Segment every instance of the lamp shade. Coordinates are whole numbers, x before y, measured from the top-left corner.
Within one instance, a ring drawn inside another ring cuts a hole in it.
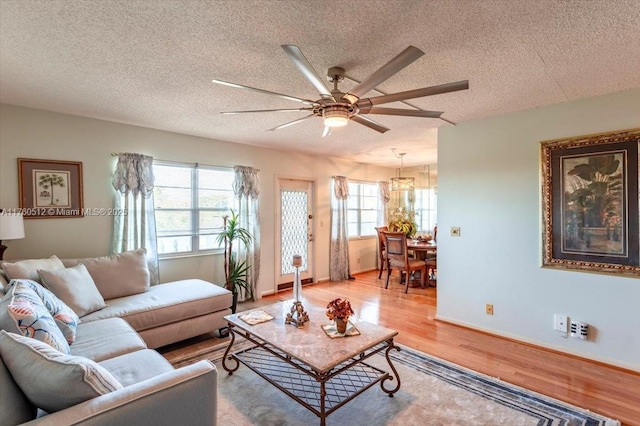
[[[4,213],[0,212],[0,240],[11,240],[25,238],[23,219],[23,216],[19,214],[14,214]]]

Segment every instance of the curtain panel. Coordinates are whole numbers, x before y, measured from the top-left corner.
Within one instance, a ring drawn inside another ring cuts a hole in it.
[[[349,196],[348,179],[343,176],[334,176],[333,181],[331,221],[330,260],[330,281],[337,281],[350,279],[348,241],[347,210],[347,201]]]
[[[123,215],[114,215],[113,232],[111,244],[111,254],[143,248],[145,249],[150,275],[150,285],[159,284],[159,272],[153,192],[154,183],[153,166],[153,157],[132,153],[119,153],[116,168],[112,177],[112,184],[116,192],[114,196],[114,207],[117,212],[123,211]]]
[[[377,207],[377,227],[388,225],[388,213],[387,209],[389,201],[391,196],[390,191],[390,186],[388,181],[379,181],[378,184],[379,189],[379,193]]]
[[[233,190],[237,200],[237,208],[241,228],[242,227],[249,231],[254,238],[251,247],[245,247],[241,244],[234,245],[238,262],[246,261],[250,267],[247,281],[251,284],[252,291],[251,295],[241,292],[238,296],[239,301],[246,300],[251,297],[255,300],[262,298],[257,289],[260,270],[260,238],[259,205],[260,184],[258,174],[259,170],[251,167],[235,165],[234,172]]]

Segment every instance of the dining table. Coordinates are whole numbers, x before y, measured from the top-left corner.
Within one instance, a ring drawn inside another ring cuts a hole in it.
[[[432,240],[428,241],[423,241],[416,239],[407,239],[407,248],[415,252],[422,253],[437,253],[437,246],[436,241]]]
[[[407,248],[413,251],[417,259],[426,260],[424,259],[435,257],[437,254],[437,243],[433,240],[425,241],[417,239],[411,239],[407,238]],[[416,282],[419,278],[419,273],[413,275],[410,285],[412,287],[416,286]],[[433,273],[428,276],[428,280],[435,284],[436,279]]]

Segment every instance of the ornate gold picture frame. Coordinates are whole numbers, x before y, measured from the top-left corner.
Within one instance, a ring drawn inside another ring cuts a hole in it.
[[[640,138],[640,128],[629,130],[541,142],[543,218],[543,267],[583,270],[591,272],[640,276],[639,181],[638,161]]]

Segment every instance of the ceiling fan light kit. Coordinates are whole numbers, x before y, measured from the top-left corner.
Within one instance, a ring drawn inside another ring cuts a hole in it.
[[[339,106],[330,106],[323,109],[324,125],[328,127],[341,127],[346,126],[349,120],[349,114],[348,110]]]
[[[469,89],[468,80],[461,81],[368,98],[360,98],[425,54],[418,47],[410,46],[346,93],[341,92],[338,88],[338,83],[344,80],[345,70],[339,67],[329,68],[327,77],[335,85],[331,92],[299,48],[293,45],[281,45],[294,64],[319,93],[320,99],[311,100],[215,79],[213,83],[275,96],[309,105],[309,107],[265,110],[235,111],[221,112],[226,114],[309,111],[309,115],[278,126],[268,130],[277,130],[303,122],[312,117],[322,117],[325,128],[323,137],[330,133],[327,129],[346,126],[350,120],[381,133],[388,131],[386,127],[365,116],[370,114],[430,118],[441,118],[442,111],[427,111],[419,109],[389,108],[378,108],[373,106],[395,102],[401,102],[405,100]]]

